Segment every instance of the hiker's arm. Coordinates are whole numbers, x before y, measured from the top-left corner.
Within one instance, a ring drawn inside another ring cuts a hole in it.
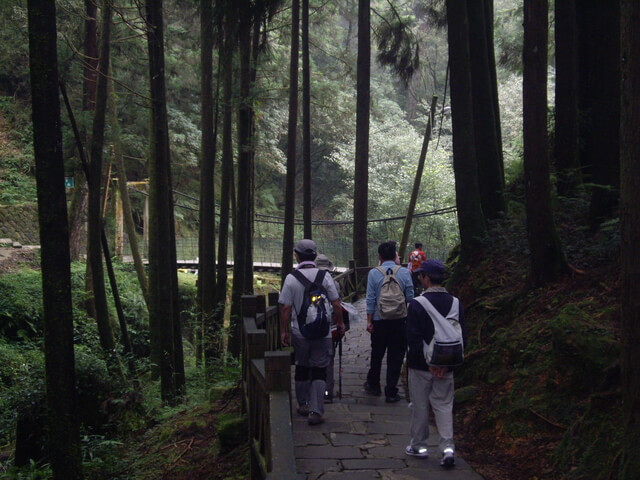
[[[373,318],[373,314],[371,313],[370,315],[368,312],[367,317],[367,331],[370,333],[372,333],[374,329]]]
[[[337,326],[339,334],[342,335],[345,333],[345,326],[343,316],[342,307],[340,299],[337,299],[330,302],[333,308],[333,321]]]
[[[287,305],[281,304],[280,321],[280,328],[281,342],[282,346],[289,346],[290,344],[289,326],[291,321],[292,305]]]

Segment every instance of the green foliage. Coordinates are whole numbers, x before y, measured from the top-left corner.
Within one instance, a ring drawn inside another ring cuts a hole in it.
[[[221,454],[227,453],[237,447],[246,443],[248,435],[247,420],[247,416],[229,415],[218,416],[218,436],[217,434],[219,450]]]
[[[0,276],[0,289],[3,293],[0,297],[0,337],[10,339],[24,339],[33,337],[42,331],[43,310],[42,309],[41,276],[40,272],[26,269],[18,272]]]

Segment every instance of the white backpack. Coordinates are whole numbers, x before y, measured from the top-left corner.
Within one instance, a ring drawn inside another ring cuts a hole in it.
[[[464,360],[464,349],[461,326],[459,320],[459,300],[453,296],[453,302],[450,310],[446,317],[442,316],[429,300],[423,296],[416,297],[416,299],[424,309],[432,320],[434,327],[434,336],[428,345],[423,339],[423,351],[426,362],[429,366],[446,367],[454,367],[462,364]]]
[[[385,320],[392,319],[401,319],[407,317],[407,302],[402,287],[396,278],[396,274],[401,267],[397,265],[393,268],[375,267],[385,275],[380,291],[377,306],[378,313],[381,319]]]

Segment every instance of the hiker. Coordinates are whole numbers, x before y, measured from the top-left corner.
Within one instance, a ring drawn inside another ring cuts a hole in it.
[[[324,394],[324,403],[333,403],[335,381],[334,378],[334,362],[337,344],[341,339],[336,323],[332,322],[331,328],[332,338],[330,360],[326,372],[326,388]],[[318,254],[315,260],[317,268],[331,273],[335,268],[334,265],[326,255],[322,254]],[[339,295],[340,295],[340,286],[334,279],[334,284]]]
[[[420,268],[422,264],[422,262],[427,260],[426,254],[422,251],[423,244],[419,242],[415,242],[415,249],[409,254],[408,261],[408,268],[411,273],[413,283],[414,287],[414,296],[417,296],[421,291],[421,286],[419,281],[417,278],[416,270]]]
[[[409,272],[406,268],[395,263],[396,253],[395,242],[385,242],[380,244],[378,250],[380,265],[370,271],[368,276],[366,296],[367,316],[367,330],[371,335],[371,363],[364,388],[366,392],[372,395],[381,395],[380,377],[382,361],[386,351],[387,359],[387,371],[385,391],[386,402],[393,403],[400,400],[397,387],[406,348],[406,326],[407,304],[413,297],[413,287]]]
[[[326,369],[331,358],[332,342],[330,329],[331,313],[340,333],[344,333],[344,326],[340,301],[333,279],[325,270],[319,270],[315,262],[317,251],[315,242],[309,239],[303,239],[298,242],[294,250],[295,257],[298,264],[295,270],[285,278],[279,300],[281,307],[281,341],[283,346],[293,345],[295,357],[295,388],[298,405],[297,414],[307,417],[309,425],[316,425],[324,422],[324,408],[323,399],[326,388]],[[291,334],[287,331],[290,324]]]
[[[439,449],[441,456],[441,465],[447,469],[455,465],[454,451],[452,406],[454,395],[454,375],[452,366],[462,362],[463,346],[466,342],[466,332],[464,324],[464,309],[457,298],[449,294],[442,284],[446,275],[446,268],[440,261],[431,259],[423,262],[419,269],[415,271],[426,293],[414,299],[409,305],[407,321],[407,335],[408,351],[407,355],[408,379],[412,413],[410,430],[411,440],[405,451],[407,455],[422,458],[427,458],[427,443],[429,435],[429,407],[433,410],[439,435]],[[438,337],[444,336],[442,324],[447,328],[453,328],[451,336],[446,339],[446,343],[437,344]],[[451,347],[455,342],[459,342],[459,346]],[[438,352],[445,352],[442,356]]]

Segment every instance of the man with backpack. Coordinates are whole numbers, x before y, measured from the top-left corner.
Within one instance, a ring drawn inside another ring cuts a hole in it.
[[[380,377],[382,361],[386,351],[387,359],[387,371],[385,391],[386,402],[393,403],[400,400],[397,387],[406,348],[406,327],[407,303],[413,299],[413,286],[409,271],[404,267],[395,264],[396,247],[394,242],[383,242],[378,249],[380,266],[371,270],[368,276],[366,297],[367,315],[367,330],[371,335],[371,363],[364,388],[367,393],[374,395],[381,395]]]
[[[407,322],[407,335],[408,351],[407,355],[408,377],[412,413],[410,430],[411,440],[405,451],[407,455],[422,458],[427,458],[427,443],[429,435],[429,407],[433,410],[439,435],[439,449],[441,456],[441,465],[445,468],[454,467],[453,417],[452,413],[454,393],[453,367],[463,363],[466,332],[464,324],[464,309],[457,298],[449,294],[442,285],[446,274],[446,267],[438,260],[431,259],[423,262],[420,268],[414,271],[425,290],[424,294],[416,298],[409,304]]]
[[[298,404],[297,413],[308,418],[309,425],[316,425],[324,422],[324,395],[326,388],[326,369],[332,356],[332,338],[330,327],[332,315],[340,334],[345,334],[340,299],[333,280],[326,270],[319,270],[314,262],[317,252],[316,243],[309,239],[303,239],[297,243],[294,252],[298,264],[295,270],[285,278],[279,300],[281,307],[281,341],[283,346],[293,345],[295,356],[295,383],[296,397]]]

